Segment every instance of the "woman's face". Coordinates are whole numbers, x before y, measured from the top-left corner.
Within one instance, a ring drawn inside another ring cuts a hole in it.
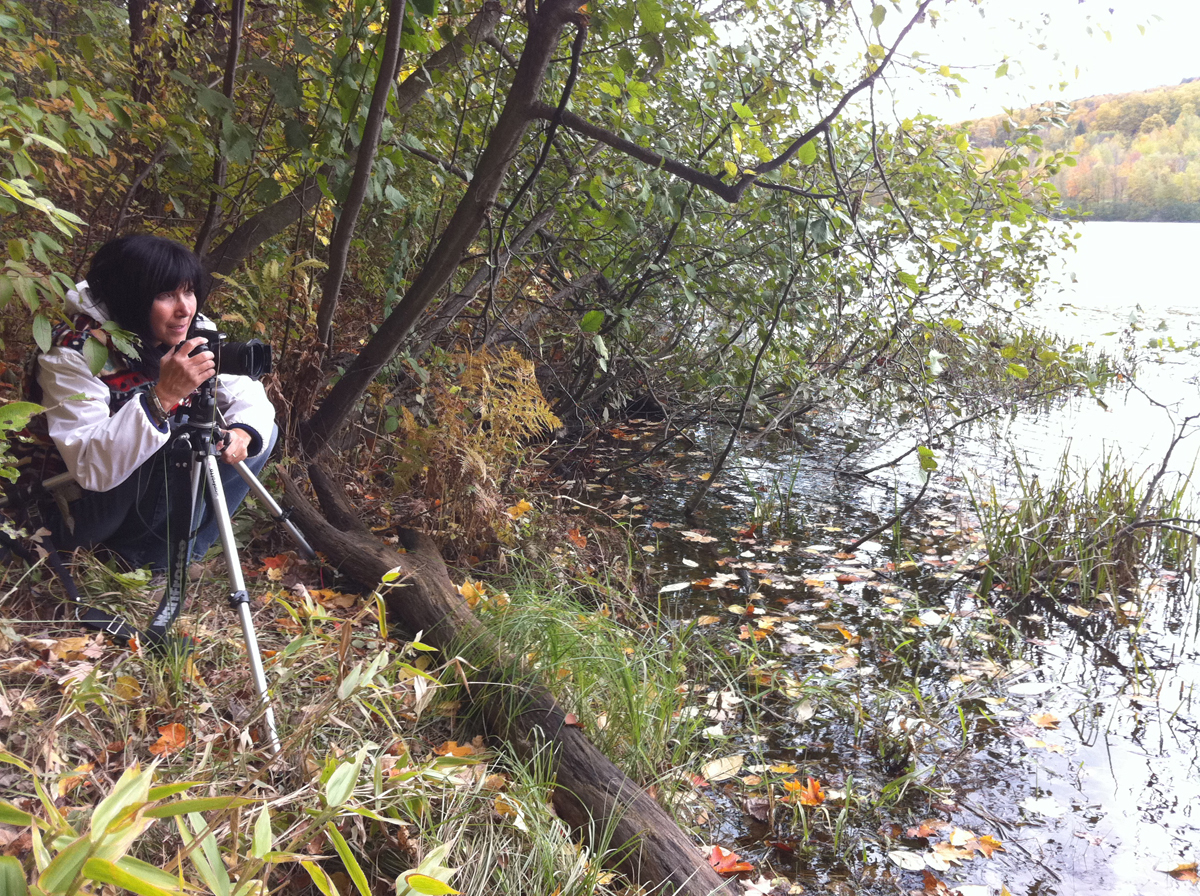
[[[196,300],[191,284],[185,284],[170,292],[164,292],[155,297],[149,312],[149,327],[151,335],[161,344],[168,347],[176,345],[185,339],[190,322],[196,311]]]

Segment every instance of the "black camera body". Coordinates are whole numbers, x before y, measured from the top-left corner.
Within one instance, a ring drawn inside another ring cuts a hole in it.
[[[272,355],[271,346],[257,339],[241,342],[228,342],[226,335],[218,330],[214,322],[197,313],[190,325],[187,338],[202,337],[206,339],[207,345],[196,347],[191,354],[206,350],[212,351],[215,357],[217,373],[249,377],[257,380],[272,371]]]

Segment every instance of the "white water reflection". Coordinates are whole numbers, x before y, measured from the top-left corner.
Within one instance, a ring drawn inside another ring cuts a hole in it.
[[[1174,893],[1182,886],[1157,869],[1198,859],[1197,828],[1200,823],[1200,708],[1195,703],[1200,683],[1200,640],[1196,589],[1189,585],[1170,594],[1162,589],[1139,597],[1146,610],[1141,632],[1119,650],[1126,671],[1101,661],[1093,646],[1061,626],[1040,652],[1041,675],[1060,684],[1037,707],[1061,716],[1065,755],[1031,752],[1022,761],[1035,785],[1074,810],[1061,820],[1034,819],[1024,846],[1057,873],[1058,880],[1040,879],[1059,894],[1087,893],[1126,894]],[[1037,323],[1074,341],[1093,344],[1120,360],[1130,346],[1144,361],[1137,366],[1137,389],[1116,387],[1103,394],[1107,409],[1087,395],[1044,413],[1017,415],[1002,434],[1028,471],[1050,476],[1066,450],[1075,466],[1091,466],[1114,449],[1136,473],[1158,465],[1174,433],[1171,418],[1149,398],[1169,407],[1177,420],[1200,411],[1200,360],[1195,353],[1156,353],[1145,348],[1152,337],[1184,344],[1200,338],[1200,282],[1195,275],[1192,252],[1200,240],[1200,224],[1094,223],[1082,225],[1078,253],[1063,260],[1062,291],[1052,291],[1030,317]],[[1186,475],[1196,464],[1200,443],[1200,433],[1179,444],[1170,468]],[[994,476],[996,444],[966,450],[977,475]]]
[[[1062,259],[1061,288],[1051,289],[1029,315],[1030,321],[1080,344],[1091,344],[1120,360],[1131,345],[1142,360],[1136,371],[1137,389],[1115,386],[1102,395],[1107,409],[1090,396],[1080,396],[1047,413],[1018,416],[1004,432],[1032,467],[1049,473],[1067,448],[1078,462],[1095,463],[1108,449],[1117,448],[1128,465],[1139,470],[1159,460],[1173,435],[1172,423],[1166,412],[1150,403],[1148,397],[1170,408],[1178,419],[1200,410],[1200,390],[1197,386],[1200,360],[1196,353],[1156,351],[1145,348],[1151,339],[1172,339],[1180,346],[1200,339],[1200,280],[1196,275],[1193,252],[1200,243],[1200,224],[1093,222],[1079,226],[1078,252]],[[1200,452],[1200,434],[1180,445],[1171,468],[1187,472]]]

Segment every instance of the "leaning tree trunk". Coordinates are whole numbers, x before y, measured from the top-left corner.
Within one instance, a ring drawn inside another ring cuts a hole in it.
[[[706,896],[726,884],[706,862],[700,849],[679,828],[656,801],[604,756],[577,727],[568,725],[565,712],[545,687],[528,679],[483,628],[450,581],[445,564],[431,539],[415,531],[401,530],[400,541],[406,552],[398,553],[380,543],[359,520],[340,491],[316,463],[309,471],[325,514],[324,518],[285,475],[281,477],[296,521],[317,548],[343,572],[367,587],[378,587],[383,575],[397,568],[403,575],[384,593],[389,618],[450,656],[463,656],[474,668],[468,695],[494,733],[505,740],[526,760],[550,750],[555,783],[553,803],[558,816],[589,838],[604,838],[607,845],[617,848],[618,868],[644,887],[662,887],[661,892],[683,896]]]

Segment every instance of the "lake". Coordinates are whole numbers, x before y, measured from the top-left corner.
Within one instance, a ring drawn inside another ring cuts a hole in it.
[[[811,434],[753,444],[724,473],[697,517],[685,521],[679,510],[706,466],[712,446],[698,445],[658,469],[629,476],[611,510],[635,526],[651,573],[665,586],[657,600],[677,623],[727,630],[731,655],[745,658],[748,680],[774,684],[744,698],[760,703],[772,721],[766,731],[741,729],[725,715],[707,713],[712,755],[742,760],[740,776],[694,794],[697,817],[709,818],[712,841],[735,848],[767,876],[782,875],[808,889],[861,893],[918,891],[933,877],[968,894],[1168,894],[1187,886],[1166,873],[1200,859],[1200,607],[1190,571],[1148,572],[1127,596],[1130,624],[1120,625],[1112,613],[1012,602],[996,591],[984,602],[972,593],[984,555],[964,487],[993,481],[1001,495],[1014,496],[1011,457],[1018,457],[1028,473],[1050,475],[1065,449],[1082,465],[1115,448],[1138,471],[1160,460],[1177,418],[1200,411],[1196,356],[1144,350],[1149,338],[1200,339],[1200,289],[1188,260],[1200,239],[1200,224],[1091,223],[1080,226],[1079,252],[1063,261],[1061,286],[1051,289],[1030,320],[1124,361],[1134,349],[1138,390],[1125,385],[1067,400],[1046,411],[1026,413],[946,449],[940,482],[906,522],[849,554],[835,554],[838,545],[872,529],[915,491],[915,468],[866,483],[835,474],[837,448]],[[788,803],[788,781],[821,780],[832,794],[824,812]],[[1180,443],[1171,467],[1186,472],[1195,464],[1200,435]],[[772,790],[770,815],[751,809],[766,790]],[[965,848],[986,835],[1005,846]],[[838,833],[835,816],[857,831]]]

